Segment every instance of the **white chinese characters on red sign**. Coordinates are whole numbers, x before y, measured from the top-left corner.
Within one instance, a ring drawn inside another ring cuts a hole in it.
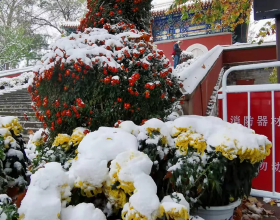
[[[266,127],[268,124],[268,117],[266,116],[258,116],[257,121],[257,123],[256,121],[258,127]],[[241,117],[239,116],[231,116],[230,118],[230,122],[233,123],[237,123],[241,124]],[[280,127],[280,115],[279,117],[274,119],[275,126],[276,126]],[[248,116],[244,116],[244,126],[248,127]],[[250,127],[252,127],[254,123],[254,118],[250,116]],[[271,120],[271,125],[272,123],[272,118]]]
[[[263,162],[260,167],[260,170],[265,171],[269,170],[268,169],[268,163],[267,162]],[[276,162],[278,163],[275,163],[275,172],[280,172],[280,162]],[[272,164],[271,166],[272,168],[270,169],[273,169]]]

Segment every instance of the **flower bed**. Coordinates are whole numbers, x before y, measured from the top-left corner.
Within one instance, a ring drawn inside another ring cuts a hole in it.
[[[262,161],[270,152],[271,144],[265,136],[255,134],[253,130],[248,129],[238,124],[231,124],[214,117],[186,116],[165,123],[157,119],[147,120],[143,126],[137,126],[131,121],[125,121],[119,124],[119,128],[101,127],[96,131],[89,134],[87,130],[80,128],[76,129],[71,136],[67,134],[58,134],[51,147],[42,139],[40,144],[42,151],[37,151],[44,165],[32,175],[30,186],[19,210],[20,219],[32,220],[45,219],[49,220],[96,219],[189,219],[191,210],[200,206],[226,205],[243,197],[250,193],[252,179],[258,174],[258,169]],[[52,151],[61,152],[53,157]],[[34,137],[34,143],[39,140]],[[45,146],[49,149],[44,151]]]

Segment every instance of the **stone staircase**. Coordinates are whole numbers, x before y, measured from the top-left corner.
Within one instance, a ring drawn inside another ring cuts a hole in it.
[[[13,116],[18,117],[19,121],[24,129],[22,133],[24,139],[27,143],[28,139],[30,130],[31,130],[35,133],[38,130],[43,127],[43,124],[37,120],[34,110],[31,107],[31,97],[26,88],[21,90],[14,91],[8,93],[0,94],[0,116]],[[28,119],[27,121],[24,117],[24,113],[27,115]]]

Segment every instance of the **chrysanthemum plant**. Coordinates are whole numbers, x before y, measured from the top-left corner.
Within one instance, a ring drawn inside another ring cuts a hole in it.
[[[158,188],[158,195],[162,197],[168,193],[177,192],[182,193],[193,208],[197,207],[220,206],[226,205],[237,200],[250,195],[252,181],[258,174],[259,168],[263,159],[270,154],[271,143],[265,138],[262,145],[253,147],[246,142],[246,138],[255,137],[254,132],[251,130],[236,124],[232,125],[228,125],[232,130],[233,134],[223,126],[227,125],[218,119],[212,118],[182,118],[175,120],[175,123],[170,122],[171,128],[171,140],[162,132],[160,128],[147,128],[147,137],[142,139],[142,134],[140,140],[140,149],[150,157],[154,164],[151,175],[157,184]],[[246,136],[241,136],[240,132],[244,132]],[[218,129],[226,129],[222,132]]]
[[[27,167],[27,163],[28,161],[24,151],[24,143],[22,139],[22,135],[20,133],[22,130],[22,128],[18,121],[18,119],[14,117],[0,117],[0,194],[6,194],[8,193],[14,195],[24,190],[27,184],[27,179],[26,175]]]
[[[55,137],[54,141],[50,144],[48,144],[49,140],[49,130],[41,129],[34,134],[30,139],[26,147],[27,156],[32,163],[29,169],[32,173],[36,172],[39,169],[43,167],[46,163],[51,162],[58,162],[62,165],[64,169],[68,169],[71,165],[71,161],[76,157],[77,152],[77,148],[79,144],[82,140],[90,131],[85,128],[79,127],[73,130],[72,136],[65,134],[59,134]]]
[[[35,220],[41,215],[49,200],[60,201],[52,204],[48,213],[48,219],[53,220],[72,220],[71,215],[79,219],[104,219],[143,220],[190,219],[191,210],[197,207],[218,206],[227,205],[250,194],[251,184],[252,179],[257,176],[260,164],[270,153],[271,143],[265,136],[256,134],[251,130],[240,125],[228,123],[213,117],[186,116],[165,123],[158,119],[152,119],[139,126],[130,121],[121,122],[118,128],[101,127],[97,131],[87,134],[83,137],[73,158],[66,172],[59,163],[47,163],[33,175],[30,186],[19,210],[20,219]],[[69,137],[62,135],[58,135],[53,145],[59,145],[65,149],[69,147]],[[35,204],[39,198],[41,202],[35,208],[29,204]],[[37,209],[36,214],[30,210]]]
[[[17,220],[19,216],[17,212],[17,207],[13,204],[12,203],[12,199],[6,195],[4,194],[0,194],[0,219],[11,220]]]

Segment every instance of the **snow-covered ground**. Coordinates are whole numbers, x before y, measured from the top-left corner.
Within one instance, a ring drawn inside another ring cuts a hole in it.
[[[24,73],[19,76],[11,78],[0,78],[0,95],[4,94],[2,93],[7,93],[7,92],[19,90],[25,88],[26,88],[31,84],[33,80],[34,74],[33,72],[27,72],[25,73]]]

